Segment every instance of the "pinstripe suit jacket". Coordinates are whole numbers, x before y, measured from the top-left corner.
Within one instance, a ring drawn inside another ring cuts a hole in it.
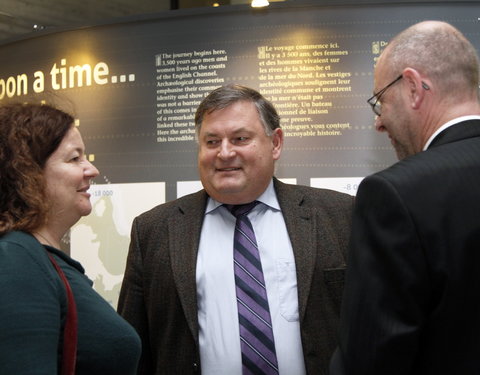
[[[119,300],[119,313],[136,328],[142,339],[143,352],[138,374],[189,374],[200,373],[200,367],[195,273],[197,252],[208,194],[204,190],[158,206],[134,219],[126,272]],[[284,184],[274,178],[274,184],[278,200],[282,210],[292,245],[296,262],[301,335],[306,366],[308,374],[325,374],[328,366],[328,361],[336,344],[336,334],[344,275],[346,246],[348,242],[353,198],[347,195],[327,190]]]
[[[342,314],[340,345],[332,360],[331,375],[434,375],[453,374],[480,375],[480,120],[464,121],[447,129],[437,136],[428,149],[404,160],[385,170],[365,179],[360,186],[356,201]]]

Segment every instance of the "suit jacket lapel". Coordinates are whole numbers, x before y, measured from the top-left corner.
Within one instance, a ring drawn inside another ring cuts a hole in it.
[[[207,199],[207,195],[204,190],[186,197],[178,202],[178,210],[169,220],[168,229],[170,234],[169,245],[173,276],[177,287],[178,295],[190,329],[198,345],[198,330],[197,305],[196,282],[196,263],[200,236]]]
[[[292,246],[294,254],[296,266],[298,298],[299,300],[299,312],[300,322],[304,317],[314,270],[315,266],[317,249],[316,236],[316,219],[312,212],[311,208],[304,205],[305,199],[304,195],[296,189],[292,189],[289,185],[282,183],[274,178],[274,184],[278,199],[284,218]]]

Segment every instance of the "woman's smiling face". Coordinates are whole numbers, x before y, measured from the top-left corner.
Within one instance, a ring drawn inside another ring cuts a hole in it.
[[[90,180],[99,174],[98,170],[86,159],[85,152],[85,147],[79,131],[76,127],[72,126],[63,139],[59,146],[47,160],[44,169],[44,175],[46,183],[46,194],[51,206],[48,216],[57,220],[61,219],[73,226],[81,217],[90,214],[92,207],[90,201],[90,195],[87,191],[90,186]]]

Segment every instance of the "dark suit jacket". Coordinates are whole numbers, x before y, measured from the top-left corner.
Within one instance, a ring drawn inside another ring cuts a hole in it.
[[[138,374],[192,374],[200,371],[195,270],[198,246],[207,199],[207,195],[204,190],[158,206],[136,218],[133,224],[131,242],[125,276],[119,300],[119,313],[136,328],[142,339],[143,353]],[[336,337],[343,286],[346,248],[348,243],[353,197],[328,190],[284,184],[274,179],[275,188],[292,244],[296,262],[301,334],[306,367],[309,374],[323,374],[327,371],[329,359],[337,343]]]
[[[398,375],[402,374],[434,375],[451,374],[467,375],[480,374],[480,120],[462,122],[447,129],[437,136],[427,151],[419,153],[396,164],[390,168],[365,179],[358,190],[354,215],[340,334],[340,350],[336,351],[331,364],[331,375]]]

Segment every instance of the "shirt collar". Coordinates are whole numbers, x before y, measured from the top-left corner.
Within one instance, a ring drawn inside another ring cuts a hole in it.
[[[276,195],[273,183],[273,178],[269,184],[267,188],[256,200],[276,210],[280,210],[280,206]],[[223,205],[223,203],[217,201],[209,196],[205,213],[207,214],[215,210],[219,207]]]
[[[464,116],[453,119],[444,124],[435,131],[428,140],[425,145],[423,149],[423,151],[427,150],[430,145],[436,136],[444,130],[448,128],[461,122],[467,121],[469,120],[480,119],[480,116],[476,115],[467,115],[469,116]]]

